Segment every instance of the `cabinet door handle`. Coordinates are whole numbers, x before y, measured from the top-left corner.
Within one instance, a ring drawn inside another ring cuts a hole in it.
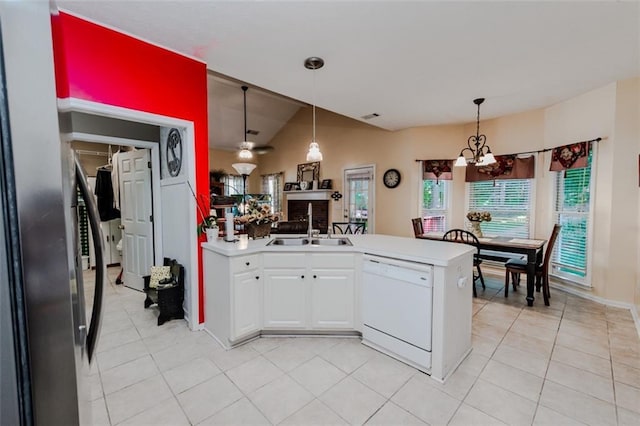
[[[258,280],[259,280],[259,276],[255,276],[255,279]]]
[[[110,238],[108,234],[106,237],[106,241],[109,242],[110,241],[109,237]]]
[[[245,263],[247,267],[248,266],[250,265],[250,262],[247,262]]]
[[[301,275],[301,279],[304,279],[304,275]]]
[[[313,275],[313,278],[316,279],[317,277],[317,275]]]

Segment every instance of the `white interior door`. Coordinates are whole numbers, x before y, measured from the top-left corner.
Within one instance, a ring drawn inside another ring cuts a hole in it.
[[[153,238],[152,213],[151,173],[149,166],[150,157],[148,149],[143,149],[119,153],[117,157],[118,163],[121,206],[121,221],[122,225],[124,282],[126,286],[139,290],[143,290],[143,276],[149,274],[150,268],[153,264]]]

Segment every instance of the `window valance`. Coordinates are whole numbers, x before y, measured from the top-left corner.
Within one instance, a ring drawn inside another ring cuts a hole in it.
[[[519,158],[514,154],[512,155],[499,155],[495,156],[497,162],[486,166],[467,165],[466,170],[466,182],[471,182],[492,180],[501,179],[530,179],[535,177],[535,157],[531,156],[524,158]]]
[[[453,160],[421,160],[423,167],[423,180],[453,180],[452,173]]]
[[[568,169],[586,168],[588,164],[588,157],[590,146],[590,144],[586,141],[576,143],[557,147],[552,150],[552,155],[550,167],[550,171],[560,171]]]

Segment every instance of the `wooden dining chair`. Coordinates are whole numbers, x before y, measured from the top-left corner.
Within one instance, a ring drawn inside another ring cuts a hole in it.
[[[366,229],[366,223],[362,222],[332,222],[333,234],[364,234]]]
[[[417,237],[425,233],[424,232],[424,231],[422,218],[413,218],[411,219],[414,233],[414,236]]]
[[[474,273],[473,280],[473,296],[477,298],[477,292],[475,282],[479,279],[481,282],[483,289],[486,289],[484,280],[480,266],[482,262],[480,255],[480,243],[476,236],[470,232],[462,229],[451,229],[445,233],[442,239],[448,241],[467,244],[476,247],[476,252],[473,259],[473,266],[476,268],[477,274]]]
[[[556,224],[553,229],[547,245],[542,263],[536,265],[535,271],[536,279],[536,285],[538,292],[542,286],[543,297],[545,305],[549,306],[549,300],[550,296],[549,285],[548,271],[551,255],[562,225]],[[512,284],[514,291],[520,282],[520,274],[527,272],[527,261],[523,259],[511,259],[505,263],[505,297],[508,297],[509,285],[509,277],[511,277]]]

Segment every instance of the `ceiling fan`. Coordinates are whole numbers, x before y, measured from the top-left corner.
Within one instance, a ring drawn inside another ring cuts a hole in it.
[[[266,145],[260,146],[255,146],[255,143],[248,141],[247,135],[256,136],[259,134],[259,131],[247,129],[247,114],[246,93],[248,89],[248,86],[244,85],[240,87],[243,91],[244,109],[244,141],[240,145],[240,150],[238,156],[242,159],[248,159],[252,158],[252,154],[255,153],[259,155],[265,154],[272,151],[274,148],[271,146]]]

